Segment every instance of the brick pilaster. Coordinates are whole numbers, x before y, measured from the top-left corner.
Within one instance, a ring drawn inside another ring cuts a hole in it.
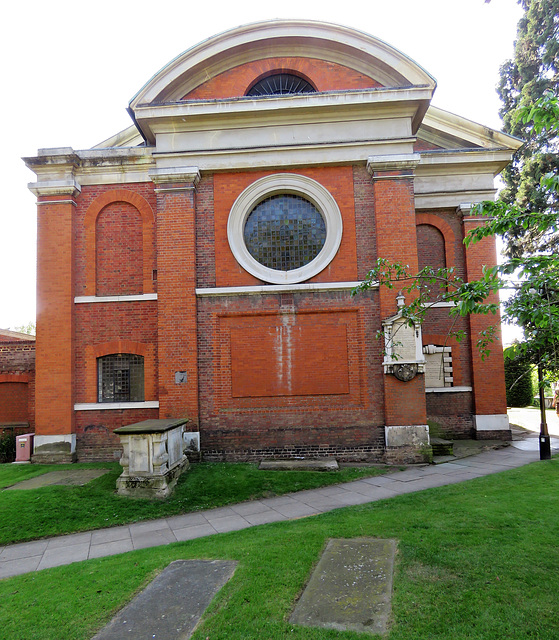
[[[61,180],[45,180],[29,186],[38,198],[37,255],[37,321],[36,356],[36,429],[34,461],[69,462],[75,460],[75,439],[73,393],[74,278],[73,273],[73,220],[76,200],[81,188],[72,177]]]
[[[508,430],[504,369],[500,323],[500,315],[498,311],[496,315],[471,315],[469,319],[470,327],[470,344],[472,363],[472,377],[474,394],[476,431],[499,431]],[[493,266],[497,263],[495,241],[494,237],[489,237],[471,246],[465,251],[467,280],[471,281],[482,277],[483,266]],[[492,325],[496,326],[496,339],[490,347],[490,355],[483,361],[477,345],[481,332]],[[473,229],[483,224],[485,219],[471,217],[469,206],[463,206],[458,209],[463,214],[464,237]],[[499,304],[499,297],[496,293],[489,296],[486,302]],[[502,419],[484,418],[488,416],[502,416]]]
[[[161,418],[190,418],[189,429],[198,430],[197,306],[196,299],[195,207],[197,184],[200,178],[197,168],[156,169],[149,174],[156,185],[157,202],[158,310],[159,398],[159,414]]]
[[[419,156],[415,154],[398,156],[369,157],[367,168],[372,177],[376,225],[377,255],[391,262],[400,262],[409,266],[410,273],[418,272],[418,264],[414,195],[414,170],[419,160]],[[426,413],[425,388],[423,375],[419,375],[410,382],[401,382],[391,375],[384,375],[385,425],[425,425],[427,420]],[[397,311],[396,302],[396,291],[381,286],[379,293],[381,320],[390,317]]]

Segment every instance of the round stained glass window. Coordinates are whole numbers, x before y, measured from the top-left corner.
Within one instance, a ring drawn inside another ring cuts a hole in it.
[[[326,241],[326,224],[320,212],[313,203],[300,196],[288,194],[279,194],[264,199],[255,206],[247,217],[244,229],[244,239],[247,250],[258,263],[270,269],[281,271],[290,271],[307,265],[318,256]]]

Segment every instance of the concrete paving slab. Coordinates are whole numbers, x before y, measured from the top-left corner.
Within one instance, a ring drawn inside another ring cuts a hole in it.
[[[108,473],[109,469],[74,469],[70,470],[49,472],[20,482],[5,489],[6,490],[31,490],[49,486],[61,485],[66,486],[82,486],[103,475]]]
[[[289,505],[297,502],[299,494],[287,494],[287,495],[268,498],[262,499],[261,502],[266,506],[273,509],[279,506]]]
[[[250,502],[242,503],[231,507],[234,512],[242,516],[250,515],[267,511],[270,508],[265,505],[261,501],[256,500]]]
[[[92,534],[91,532],[84,532],[86,533],[75,534],[64,536],[59,537],[49,540],[47,548],[48,550],[60,548],[65,547],[70,547],[77,544],[82,544],[86,543],[88,544],[91,542]]]
[[[3,562],[0,563],[0,579],[7,578],[26,573],[36,571],[42,558],[41,554],[36,556],[16,559]]]
[[[386,634],[391,609],[392,581],[396,542],[392,540],[364,539],[338,539],[330,540],[290,618],[290,623],[306,626],[334,629],[340,631],[351,630],[363,633]]]
[[[32,557],[43,554],[48,545],[49,540],[41,540],[37,541],[12,545],[5,548],[0,556],[0,561],[5,561],[16,560],[21,558]]]
[[[132,542],[135,550],[169,544],[178,541],[173,531],[168,528],[154,531],[146,531],[134,534],[132,534]]]
[[[91,544],[96,545],[118,541],[131,538],[129,527],[128,525],[94,531],[91,533]]]
[[[178,542],[179,541],[186,541],[210,535],[216,534],[217,532],[213,526],[208,523],[205,524],[195,525],[182,529],[178,529],[174,530],[174,534]]]
[[[222,518],[208,520],[209,522],[219,533],[224,533],[234,531],[238,531],[251,526],[251,524],[243,517],[239,515],[233,516],[226,516]]]
[[[229,507],[222,507],[215,509],[204,511],[204,515],[207,520],[214,519],[227,516],[231,516],[238,515]]]
[[[294,502],[294,504],[290,504],[282,505],[275,507],[275,510],[289,519],[294,518],[316,515],[319,511],[301,502]]]
[[[301,498],[301,502],[302,502],[310,507],[314,510],[320,512],[325,512],[340,508],[342,505],[341,501],[333,497],[323,496],[314,494],[309,496],[305,496]]]
[[[271,509],[266,512],[262,512],[245,516],[245,518],[250,524],[254,526],[266,524],[270,524],[275,522],[284,521],[288,519],[287,517],[280,513]]]
[[[143,640],[154,638],[158,640],[184,640],[191,636],[205,610],[215,596],[232,576],[236,567],[237,562],[227,561],[178,560],[172,563],[158,576],[103,629],[92,640]]]
[[[369,484],[381,487],[384,486],[389,486],[393,484],[398,482],[396,477],[397,473],[393,475],[382,476],[367,478],[362,478],[361,481]]]
[[[186,528],[187,527],[202,524],[206,524],[207,520],[203,513],[191,513],[189,514],[174,516],[166,519],[166,521],[171,530]]]
[[[58,566],[62,566],[76,562],[87,560],[90,546],[88,542],[76,545],[53,549],[46,549],[38,566],[38,570],[41,570]]]
[[[539,438],[526,438],[525,440],[512,442],[512,446],[516,448],[523,451],[539,451]],[[559,438],[550,438],[551,451],[555,452],[559,451]]]
[[[333,499],[338,501],[342,506],[354,506],[367,503],[371,501],[371,497],[367,495],[360,493],[352,491],[348,491],[344,496],[333,496]]]
[[[345,494],[348,490],[344,486],[340,485],[336,485],[332,486],[326,487],[314,490],[325,496],[332,497],[341,495]]]
[[[134,535],[151,532],[166,530],[170,530],[169,525],[165,519],[159,519],[150,521],[134,523],[129,525],[130,534]]]
[[[134,550],[133,541],[129,538],[109,542],[105,542],[100,544],[90,545],[88,559],[90,559],[116,555]]]

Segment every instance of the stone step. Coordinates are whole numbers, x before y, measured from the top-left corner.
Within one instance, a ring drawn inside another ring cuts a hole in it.
[[[453,442],[451,441],[436,437],[432,437],[430,440],[434,456],[453,456]]]

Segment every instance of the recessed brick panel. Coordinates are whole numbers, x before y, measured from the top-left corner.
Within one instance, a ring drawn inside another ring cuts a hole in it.
[[[142,246],[143,242],[142,221],[140,214],[137,209],[127,202],[115,202],[105,207],[97,217],[96,226],[96,295],[100,296],[141,294],[143,290],[143,255]]]
[[[350,393],[347,333],[346,326],[337,315],[317,314],[304,314],[299,316],[291,315],[237,318],[229,322],[231,353],[231,385],[233,398],[326,395],[341,395]]]

